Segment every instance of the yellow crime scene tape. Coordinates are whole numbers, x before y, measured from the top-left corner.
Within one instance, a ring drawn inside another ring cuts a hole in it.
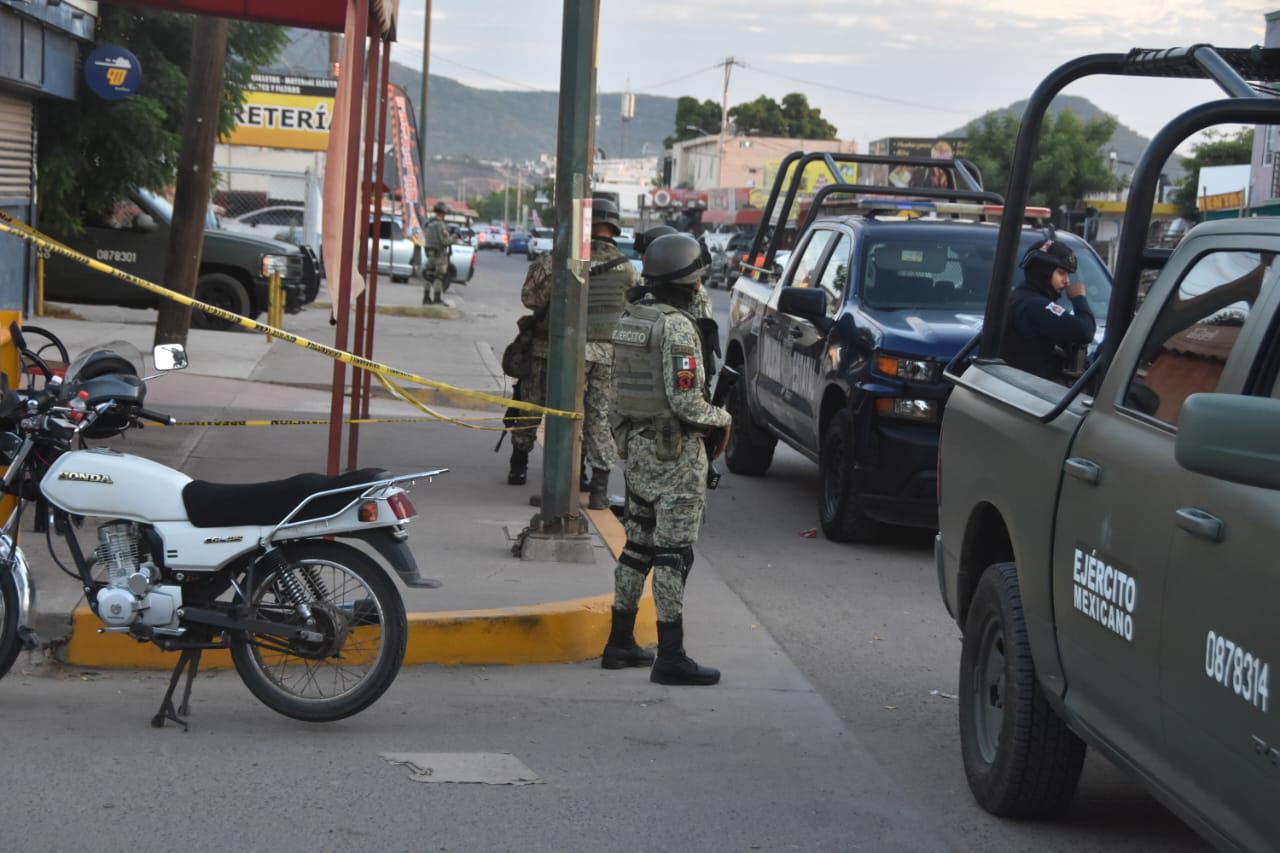
[[[269,427],[292,426],[327,426],[331,423],[329,419],[217,419],[215,420],[180,420],[165,426],[182,427]],[[500,420],[500,418],[477,418],[453,419],[446,416],[434,417],[362,418],[351,419],[347,418],[341,421],[342,425],[391,424],[416,424],[455,423],[466,427],[500,431],[517,431],[537,428],[537,423],[512,427],[475,427],[472,422],[486,420]],[[146,424],[147,428],[160,425]]]
[[[410,404],[429,417],[408,420],[445,422],[471,429],[505,431],[535,428],[543,415],[581,421],[582,412],[556,409],[487,392],[463,388],[428,378],[353,354],[285,331],[179,293],[103,263],[65,245],[0,211],[0,233],[9,234],[30,243],[46,255],[57,254],[95,270],[160,296],[236,324],[242,327],[295,345],[374,374],[393,396]],[[484,418],[456,418],[439,412],[414,399],[395,379],[438,390],[458,397],[489,402],[531,414],[511,416],[507,420],[527,420],[533,422],[523,426],[480,426],[475,421],[503,419],[498,417]],[[273,425],[270,421],[234,422],[234,425]],[[384,422],[388,419],[355,419],[353,423]],[[218,421],[208,425],[232,425],[230,421]],[[184,422],[180,425],[206,425],[202,422]],[[291,421],[286,425],[304,425]]]

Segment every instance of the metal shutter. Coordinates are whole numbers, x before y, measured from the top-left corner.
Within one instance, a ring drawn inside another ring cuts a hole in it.
[[[0,199],[30,201],[34,167],[33,156],[33,111],[31,101],[0,93]]]

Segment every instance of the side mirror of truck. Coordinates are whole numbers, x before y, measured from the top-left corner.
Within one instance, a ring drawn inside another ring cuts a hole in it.
[[[140,213],[135,218],[133,222],[133,230],[143,233],[149,233],[154,232],[157,228],[156,220],[148,214],[144,213]]]
[[[1280,490],[1280,445],[1275,438],[1280,432],[1280,400],[1236,395],[1201,393],[1188,396],[1182,407],[1175,444],[1175,459],[1185,469],[1226,481],[1276,490]]]
[[[808,321],[817,325],[822,324],[827,318],[827,292],[820,288],[788,287],[783,288],[779,296],[778,309],[780,313],[791,315]]]

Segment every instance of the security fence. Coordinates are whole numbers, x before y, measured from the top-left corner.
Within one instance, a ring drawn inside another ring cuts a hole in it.
[[[310,169],[303,171],[288,171],[236,166],[215,166],[216,180],[211,197],[222,227],[227,230],[237,231],[308,247],[318,255],[320,248],[322,175]]]

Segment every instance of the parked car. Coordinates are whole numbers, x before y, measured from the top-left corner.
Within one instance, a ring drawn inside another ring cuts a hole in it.
[[[527,231],[517,230],[510,232],[509,239],[505,248],[505,253],[509,255],[514,253],[519,254],[528,254],[530,236]]]
[[[720,249],[711,248],[710,240],[708,244],[711,251],[712,263],[706,279],[707,286],[713,289],[718,287],[727,288],[736,280],[742,262],[746,261],[753,234],[742,232],[734,232],[724,241]]]
[[[300,233],[304,223],[305,209],[300,205],[278,205],[258,209],[234,218],[222,218],[221,225],[224,230],[245,233],[251,233],[276,239],[277,234],[295,229]]]
[[[505,250],[508,240],[507,230],[499,226],[481,226],[476,229],[478,240],[477,249],[494,249]]]
[[[554,237],[554,230],[546,227],[536,227],[531,230],[527,253],[530,260],[534,260],[540,255],[551,251]]]
[[[418,247],[404,234],[402,221],[398,216],[384,215],[381,219],[376,241],[379,271],[389,273],[392,282],[406,282],[415,275],[420,262],[418,258]]]
[[[211,210],[206,219],[199,274],[194,297],[231,312],[255,318],[268,308],[269,278],[273,271],[280,271],[289,313],[295,313],[319,288],[319,270],[314,257],[296,246],[247,233],[237,233],[221,229]],[[134,189],[104,214],[86,216],[81,234],[62,237],[64,243],[82,253],[150,281],[163,283],[173,211],[171,203],[145,189]],[[55,255],[49,259],[44,291],[48,300],[148,308],[157,307],[161,298],[147,291]],[[228,329],[234,324],[194,310],[191,324],[197,328]]]

